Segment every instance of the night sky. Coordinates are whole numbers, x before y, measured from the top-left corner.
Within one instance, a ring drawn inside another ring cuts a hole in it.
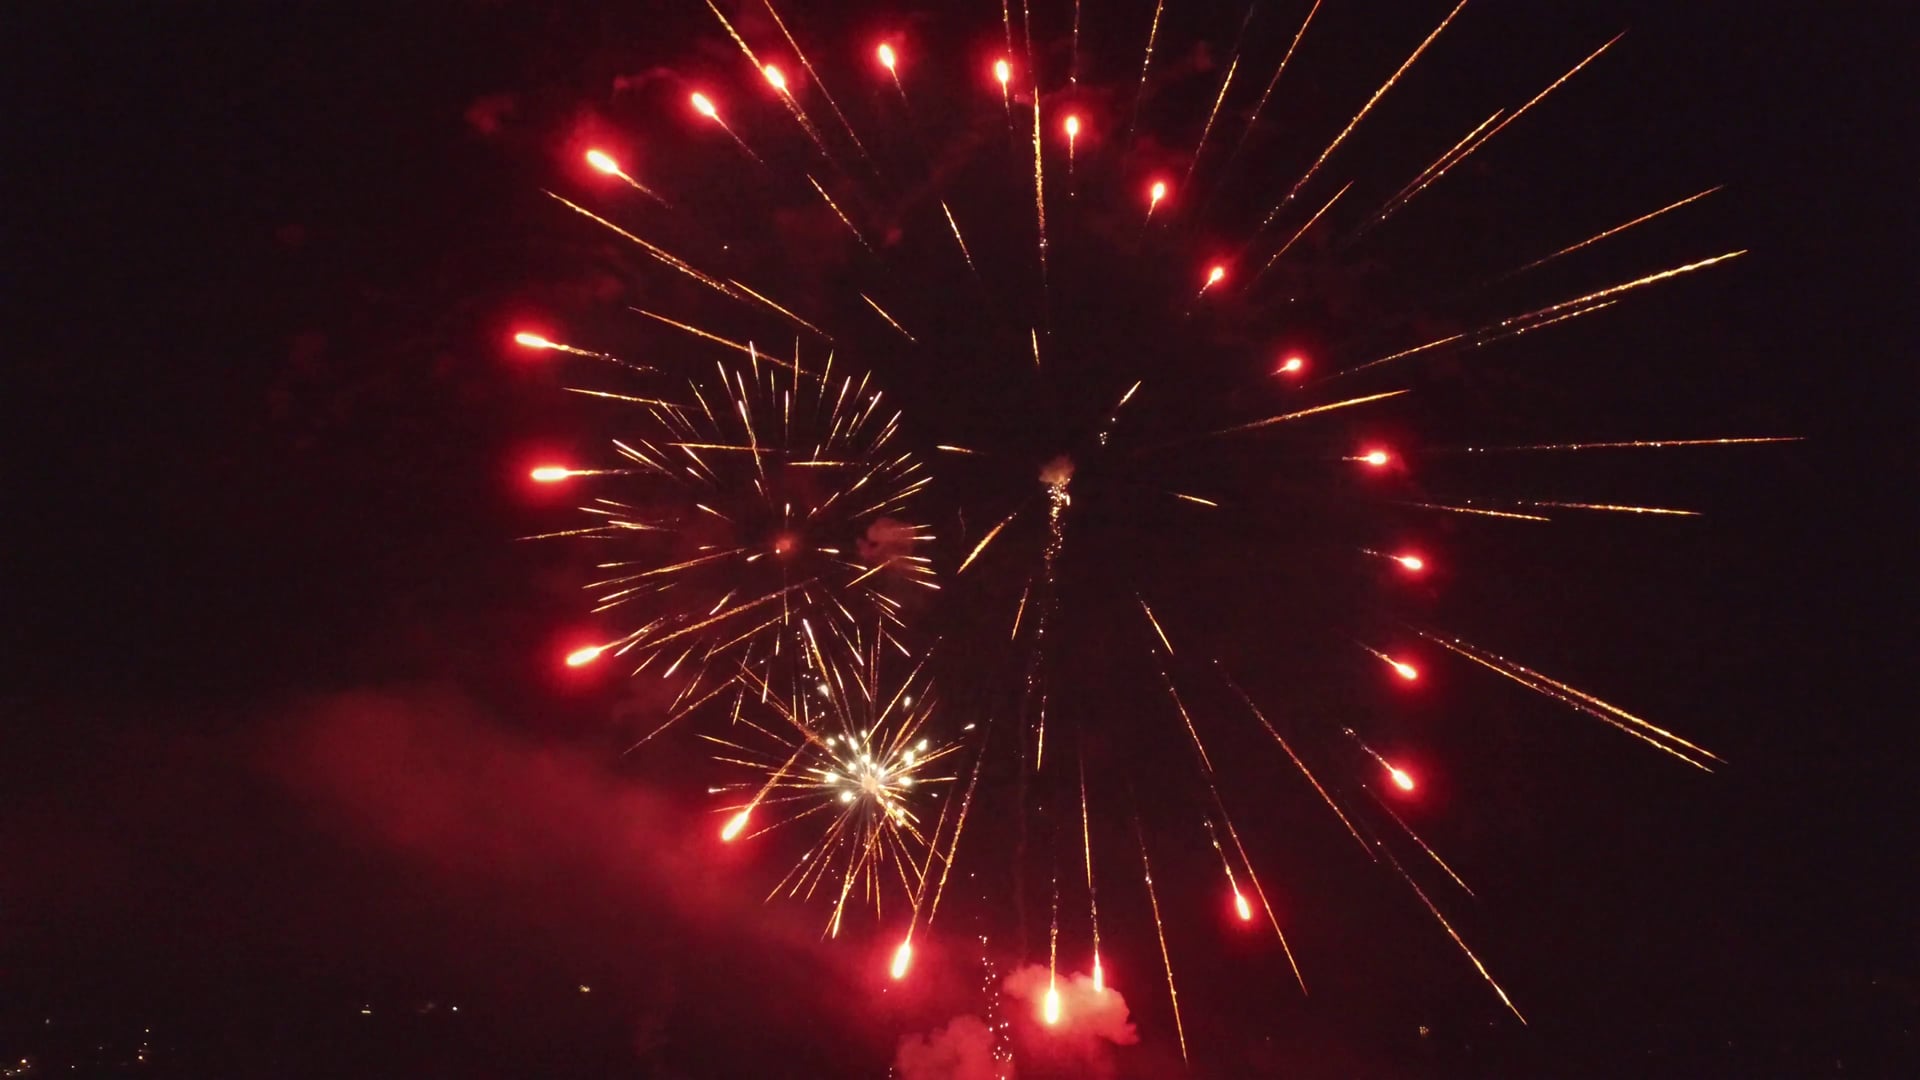
[[[589,634],[583,552],[513,538],[574,524],[572,497],[529,488],[530,463],[592,459],[624,421],[560,391],[567,378],[504,343],[528,321],[644,359],[713,357],[624,309],[637,301],[720,321],[728,310],[570,216],[545,187],[726,258],[839,328],[932,442],[990,445],[1004,462],[944,473],[932,517],[956,537],[1032,496],[1039,461],[1086,443],[1124,366],[1168,388],[1138,422],[1141,444],[1290,407],[1243,388],[1281,342],[1346,364],[1708,253],[1752,253],[1577,322],[1353,388],[1419,387],[1406,401],[1287,440],[1085,465],[1060,582],[1059,724],[1087,734],[1105,948],[1140,1041],[1051,1047],[1009,998],[1024,1076],[1182,1075],[1131,831],[1137,810],[1152,846],[1198,1076],[1883,1076],[1920,1072],[1920,907],[1912,883],[1912,321],[1911,20],[1889,5],[1770,12],[1755,4],[1475,0],[1301,199],[1312,206],[1355,179],[1340,237],[1492,107],[1516,104],[1618,30],[1629,31],[1605,58],[1368,239],[1307,243],[1264,301],[1226,289],[1215,307],[1181,318],[1205,253],[1229,250],[1449,5],[1326,3],[1246,157],[1222,166],[1251,102],[1231,97],[1198,177],[1211,211],[1143,240],[1132,193],[1152,169],[1182,173],[1246,9],[1205,3],[1168,12],[1133,155],[1121,153],[1150,5],[1085,5],[1081,104],[1096,118],[1070,198],[1050,187],[1051,321],[1063,359],[1032,393],[1017,295],[1033,272],[1031,188],[982,72],[1002,32],[993,7],[782,9],[893,182],[859,209],[882,253],[862,254],[818,204],[685,116],[684,89],[713,86],[778,170],[808,152],[703,4],[60,5],[9,19],[7,521],[0,572],[0,1062],[39,1076],[881,1076],[902,1038],[980,1011],[981,934],[1002,974],[1045,955],[1046,844],[1016,863],[1011,764],[991,766],[949,902],[905,985],[884,980],[893,924],[819,942],[819,907],[760,901],[788,859],[716,844],[706,755],[688,738],[620,753],[668,702],[654,683],[561,672],[558,657]],[[1447,908],[1532,1021],[1519,1027],[1399,881],[1366,859],[1194,659],[1175,671],[1238,777],[1226,790],[1314,992],[1303,1001],[1272,938],[1227,924],[1194,776],[1138,626],[1132,588],[1279,714],[1359,726],[1432,779],[1405,811],[1476,887]],[[1568,461],[1432,459],[1397,497],[1511,493],[1694,507],[1684,521],[1569,516],[1540,527],[1381,511],[1324,459],[1371,437],[1412,445],[1793,434],[1806,442]],[[1729,761],[1708,777],[1433,649],[1418,693],[1397,692],[1353,641],[1406,622],[1452,629],[1697,738]],[[972,659],[942,676],[956,709],[1012,709],[1020,658],[996,642],[1039,540],[1017,532],[929,621]],[[1723,182],[1713,197],[1493,300],[1473,283],[1643,210]],[[586,145],[615,146],[689,209],[675,226],[580,168]],[[1407,592],[1347,556],[1381,530],[1420,537],[1444,568]],[[1263,84],[1307,5],[1262,2],[1245,32],[1247,80]],[[969,280],[919,179],[934,165],[990,281]],[[885,31],[912,52],[910,128],[866,46]],[[1211,519],[1139,504],[1198,473],[1231,505]],[[1050,88],[1064,80],[1065,3],[1034,8]],[[853,290],[880,288],[927,344],[905,354]],[[1038,787],[1035,837],[1075,807]],[[1061,946],[1081,964],[1084,927],[1067,919]],[[966,549],[950,539],[930,553],[949,571]]]

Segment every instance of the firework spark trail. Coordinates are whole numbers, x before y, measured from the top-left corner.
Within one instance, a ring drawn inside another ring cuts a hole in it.
[[[868,252],[873,253],[872,247],[854,224],[836,203],[825,189],[812,175],[808,174],[807,179],[827,205]]]
[[[1763,437],[1731,437],[1657,440],[1631,440],[1552,444],[1535,444],[1493,447],[1468,446],[1426,451],[1432,453],[1490,454],[1495,453],[1555,451],[1582,451],[1599,449],[1664,448],[1778,443],[1806,441],[1804,436],[1767,436]]]
[[[1178,996],[1159,908],[1143,833],[1136,815],[1134,824],[1143,864],[1143,874],[1148,893],[1163,962],[1176,1027],[1176,1031],[1184,1062],[1188,1060],[1188,1051],[1178,1003]]]
[[[940,204],[949,224],[963,258],[974,277],[979,281],[979,274],[969,252],[956,220],[947,204],[942,200]]]
[[[1444,30],[1465,6],[1468,0],[1460,1],[1407,58],[1397,70],[1382,84],[1287,193],[1263,219],[1259,229],[1264,230],[1312,178],[1341,144],[1380,100]]]
[[[1069,87],[1077,87],[1078,62],[1081,8],[1081,0],[1074,0],[1070,42]]]
[[[1155,6],[1146,43],[1140,78],[1127,130],[1127,151],[1131,151],[1139,112],[1146,84],[1159,23],[1164,9],[1164,0],[1156,0]]]
[[[864,293],[860,293],[861,298],[893,328],[912,343],[917,344],[917,339],[875,301]]]
[[[1257,706],[1250,697],[1216,660],[1215,663],[1227,683],[1241,699],[1266,731],[1274,738],[1289,758],[1346,828],[1370,859],[1377,859],[1370,844],[1363,838],[1352,822],[1292,747]]]
[[[828,90],[797,41],[769,0],[763,0],[763,4],[800,62],[847,134],[863,159],[871,161],[866,149],[837,103]]]
[[[1256,282],[1282,258],[1287,252],[1353,185],[1350,181],[1337,192],[1296,231],[1262,266],[1254,276]]]
[[[1504,115],[1505,109],[1497,110],[1453,144],[1387,201],[1366,228],[1370,228],[1382,221],[1395,209],[1440,172],[1446,171],[1457,159],[1456,154],[1463,156],[1462,151],[1474,138]]]
[[[1499,276],[1494,281],[1504,280],[1526,273],[1557,259],[1599,242],[1719,191],[1725,186],[1717,185],[1604,230],[1592,236],[1559,249]]]
[[[1539,508],[1560,508],[1651,515],[1680,516],[1701,516],[1699,511],[1629,505],[1603,504],[1563,501],[1531,500],[1520,500],[1520,505]]]
[[[1068,489],[1073,473],[1072,461],[1063,457],[1048,463],[1041,476],[1048,489],[1048,532],[1043,554],[1041,584],[1025,681],[1025,692],[1030,701],[1037,697],[1036,730],[1034,769],[1038,772],[1044,759],[1046,712],[1048,702],[1047,689],[1041,670],[1044,659],[1045,637],[1055,600],[1058,560],[1064,545],[1064,513],[1071,501]]]
[[[1032,91],[1033,101],[1033,128],[1032,145],[1033,153],[1038,250],[1043,296],[1047,278],[1047,243],[1043,174],[1042,120],[1039,90],[1036,83]]]
[[[1387,204],[1374,220],[1375,224],[1383,221],[1457,164],[1468,157],[1608,49],[1624,35],[1624,31],[1599,47],[1502,120],[1495,126],[1425,178]]]
[[[612,158],[603,151],[596,149],[589,149],[585,155],[585,160],[596,170],[616,177],[644,196],[666,208],[672,209],[672,204],[628,173]]]
[[[1648,274],[1576,297],[1488,324],[1474,331],[1458,333],[1409,349],[1330,374],[1327,380],[1344,377],[1400,359],[1467,339],[1474,345],[1545,324],[1551,318],[1575,309],[1574,314],[1580,314],[1600,308],[1596,302],[1728,261],[1746,254],[1745,248]]]
[[[1390,853],[1383,848],[1382,853],[1401,878],[1415,894],[1496,995],[1504,1006],[1524,1025],[1528,1025],[1527,1019],[1517,1008],[1504,990],[1451,924],[1413,878]]]
[[[956,572],[956,576],[966,570],[998,535],[1021,511],[1016,510],[987,532],[962,562]]]
[[[1434,510],[1504,519],[1537,522],[1551,522],[1551,518],[1541,515],[1497,510],[1475,507],[1415,501],[1403,501],[1398,504],[1423,509]]]
[[[702,93],[696,92],[691,95],[691,104],[695,110],[721,128],[736,144],[743,153],[757,164],[764,167],[766,163],[724,119],[711,99]]]
[[[1385,812],[1420,849],[1465,892],[1470,896],[1478,896],[1464,880],[1392,807],[1386,799],[1381,798],[1371,785],[1363,785],[1378,808]]]
[[[974,768],[956,817],[956,826],[945,857],[942,862],[942,872],[934,893],[926,922],[931,929],[953,863],[985,758],[986,749],[991,733],[991,722],[983,732],[980,743],[976,751]]]
[[[1604,722],[1674,757],[1706,772],[1714,770],[1700,758],[1723,764],[1726,760],[1697,744],[1619,707],[1497,654],[1471,645],[1456,638],[1448,638],[1423,630],[1416,630],[1421,636],[1516,683]]]
[[[1248,120],[1227,162],[1229,166],[1235,161],[1253,131],[1261,112],[1266,105],[1319,7],[1323,0],[1314,0],[1279,65],[1249,115]]]
[[[1104,978],[1100,955],[1099,923],[1097,897],[1090,838],[1090,805],[1086,780],[1084,746],[1078,752],[1080,794],[1082,807],[1082,834],[1092,939],[1092,968],[1095,991],[1104,989]]]
[[[1321,405],[1255,421],[1217,430],[1208,434],[1215,436],[1254,430],[1300,419],[1318,414],[1393,397],[1410,392],[1404,389],[1378,393]]]
[[[789,91],[784,78],[776,67],[763,63],[712,0],[707,0],[707,4],[733,41],[738,45],[756,71],[761,73],[774,88],[782,101],[819,151],[830,163],[833,159],[819,133]]]
[[[750,298],[758,301],[796,324],[825,338],[825,334],[816,327],[759,294],[735,282],[724,282],[701,271],[676,256],[577,204],[548,190],[548,195],[565,206],[637,245],[657,260],[731,299],[745,303]]]
[[[1183,187],[1189,186],[1221,107],[1233,81],[1240,57],[1240,46],[1238,41],[1216,98],[1204,124],[1182,183]],[[1249,7],[1246,19],[1242,25],[1240,34],[1244,35],[1247,23],[1251,20],[1254,8]]]
[[[1168,672],[1162,666],[1160,673],[1166,689],[1188,732],[1201,763],[1201,772],[1214,806],[1239,855],[1248,880],[1268,917],[1303,994],[1307,993],[1304,977],[1241,840],[1218,787],[1214,767],[1190,714],[1179,695]],[[1251,912],[1235,881],[1230,863],[1214,836],[1213,845],[1221,857],[1241,918],[1250,920]],[[1142,598],[1141,607],[1171,656],[1174,649]],[[1212,821],[1210,817],[1206,821],[1209,837],[1213,837]]]

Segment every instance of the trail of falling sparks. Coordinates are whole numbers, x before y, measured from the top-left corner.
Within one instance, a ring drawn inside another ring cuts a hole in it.
[[[1387,800],[1380,797],[1369,784],[1367,791],[1377,806],[1389,816],[1422,851],[1464,891],[1470,896],[1477,896],[1463,879],[1419,834],[1408,825],[1392,807]]]
[[[1476,507],[1413,501],[1407,501],[1400,504],[1416,508],[1505,519],[1538,522],[1551,522],[1551,518],[1541,515],[1489,509]]]
[[[1679,516],[1700,516],[1700,512],[1689,510],[1628,505],[1602,504],[1563,501],[1523,500],[1520,505],[1541,508],[1559,508],[1652,515]]]
[[[859,139],[857,134],[815,70],[784,21],[769,0],[763,0],[764,5],[796,56],[807,71],[813,85],[817,87],[863,159],[870,159],[866,149]]]
[[[1418,631],[1422,637],[1534,691],[1611,725],[1703,771],[1712,772],[1712,768],[1697,757],[1724,764],[1725,759],[1702,747],[1619,707],[1504,657],[1454,638],[1448,638],[1426,631]]]
[[[1389,852],[1382,850],[1383,854],[1401,878],[1415,894],[1496,995],[1505,1007],[1525,1026],[1528,1022],[1493,976],[1418,884]]]
[[[1209,135],[1236,73],[1239,59],[1239,46],[1236,42],[1236,48],[1215,100],[1206,120],[1190,161],[1182,184],[1183,188],[1189,186],[1205,147]],[[1251,19],[1253,8],[1249,7],[1247,19]],[[1243,21],[1242,34],[1247,24]]]
[[[1063,457],[1050,462],[1043,471],[1042,478],[1048,488],[1048,532],[1043,554],[1041,589],[1034,625],[1032,646],[1025,681],[1028,697],[1038,696],[1034,768],[1036,772],[1041,768],[1044,758],[1047,694],[1040,670],[1044,655],[1045,637],[1054,603],[1058,562],[1064,543],[1064,512],[1072,501],[1068,489],[1073,473],[1072,461]]]
[[[1436,169],[1424,180],[1389,203],[1375,219],[1376,223],[1385,219],[1460,162],[1467,158],[1501,131],[1527,112],[1617,42],[1625,35],[1623,31],[1602,45],[1563,74],[1484,134]]]
[[[1178,1004],[1178,996],[1159,908],[1143,833],[1136,817],[1135,830],[1142,858],[1144,879],[1147,889],[1167,979],[1169,994],[1176,1026],[1176,1031],[1184,1062],[1188,1060],[1188,1051]]]
[[[949,224],[963,258],[971,272],[978,278],[978,271],[968,250],[956,220],[947,204],[942,200],[940,204]]]
[[[1100,955],[1100,943],[1097,898],[1090,839],[1090,815],[1088,791],[1086,780],[1084,748],[1078,755],[1079,767],[1079,782],[1082,807],[1082,834],[1087,888],[1089,901],[1092,942],[1092,975],[1096,992],[1104,990],[1104,978]]]
[[[1262,230],[1267,227],[1284,207],[1292,201],[1354,129],[1442,32],[1466,5],[1469,0],[1461,0],[1413,51],[1396,71],[1381,85],[1280,201],[1266,216],[1261,225]]]
[[[1038,250],[1042,286],[1044,290],[1047,273],[1047,242],[1043,174],[1042,120],[1040,97],[1037,85],[1032,89],[1033,103],[1033,126],[1032,145],[1033,153]],[[1036,364],[1038,354],[1036,345]]]
[[[933,896],[926,923],[929,928],[934,921],[947,879],[953,863],[985,758],[986,747],[991,734],[991,722],[983,733],[980,745],[976,752],[975,764],[956,819],[956,827],[945,858],[943,862],[941,875]]]
[[[699,270],[678,257],[628,231],[585,208],[551,191],[546,191],[548,195],[563,205],[637,245],[657,260],[731,299],[743,302],[750,296],[806,329],[825,337],[824,333],[786,309],[734,282],[724,282]]]
[[[1017,510],[987,532],[963,561],[956,572],[956,576],[966,570],[1009,523],[1021,512]]]
[[[1597,309],[1596,302],[1722,263],[1746,254],[1745,248],[1648,274],[1576,297],[1494,322],[1474,331],[1454,334],[1329,375],[1328,379],[1339,378],[1470,338],[1470,345],[1479,345],[1533,325],[1544,325],[1542,321],[1572,309],[1578,314]]]
[[[917,339],[875,301],[864,293],[860,293],[861,298],[892,327],[913,343],[917,344]]]
[[[1502,109],[1496,111],[1471,130],[1420,172],[1388,201],[1368,225],[1373,225],[1385,220],[1393,211],[1440,172],[1444,171],[1454,163],[1456,155],[1487,127],[1493,124],[1506,112]]]
[[[1631,440],[1552,444],[1535,444],[1494,447],[1469,446],[1427,452],[1481,454],[1517,452],[1580,451],[1602,449],[1619,449],[1666,448],[1797,442],[1806,440],[1804,436],[1769,436],[1765,437],[1733,437],[1657,440]]]
[[[1604,230],[1592,236],[1547,254],[1501,276],[1498,281],[1528,272],[1559,258],[1599,242],[1719,191],[1725,186],[1718,185],[1681,199],[1660,208]]]
[[[1335,410],[1364,404],[1397,396],[1410,391],[1402,389],[1363,396],[1317,406],[1222,429],[1209,433],[1216,436],[1258,429],[1304,418],[1310,416]]]
[[[820,195],[822,199],[855,237],[862,247],[872,253],[873,249],[859,230],[835,202],[826,190],[810,173],[807,177],[809,182]]]
[[[1164,0],[1156,0],[1145,49],[1139,82],[1127,131],[1127,143],[1130,149],[1133,140],[1139,111],[1146,83],[1159,23],[1164,9]]]
[[[1220,668],[1222,676],[1265,729],[1275,740],[1306,779],[1371,859],[1377,859],[1370,844],[1365,840],[1349,818],[1290,745],[1247,694],[1216,660],[1216,666]]]
[[[1265,107],[1319,7],[1323,0],[1314,0],[1275,72],[1249,115],[1248,120],[1234,149],[1229,157],[1229,164],[1236,159],[1254,129],[1261,112]]]
[[[1256,280],[1273,267],[1287,252],[1353,185],[1350,181],[1337,192],[1317,211],[1272,255],[1255,275]]]

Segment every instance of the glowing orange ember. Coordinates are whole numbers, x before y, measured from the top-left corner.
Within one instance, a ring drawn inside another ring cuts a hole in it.
[[[1245,896],[1236,890],[1234,896],[1235,905],[1238,916],[1244,921],[1251,921],[1253,917],[1253,912]]]
[[[1051,983],[1043,999],[1043,1020],[1050,1025],[1057,1024],[1060,1018],[1061,1010],[1060,997],[1056,987]]]
[[[696,111],[711,119],[717,118],[717,110],[712,101],[703,94],[695,91],[690,98],[691,104]]]
[[[1011,74],[1011,64],[1005,59],[995,60],[994,73],[996,79],[1005,90],[1010,80]]]
[[[1402,769],[1390,766],[1389,771],[1392,782],[1401,790],[1409,793],[1415,789],[1415,783],[1412,777]]]
[[[588,646],[576,650],[568,654],[565,659],[566,665],[570,667],[580,667],[590,663],[597,659],[604,650],[605,646]]]
[[[768,82],[777,90],[783,92],[787,89],[786,79],[780,69],[772,64],[768,64],[763,68],[763,73]]]
[[[555,347],[554,343],[540,335],[527,332],[515,333],[513,340],[519,345],[531,348],[550,349]]]
[[[1305,368],[1305,361],[1302,356],[1295,354],[1287,357],[1280,366],[1278,371],[1287,374],[1297,374]]]
[[[721,832],[721,838],[725,841],[730,842],[736,838],[747,824],[750,814],[750,810],[742,810],[727,822]]]
[[[530,475],[531,479],[540,483],[554,483],[566,480],[572,475],[572,470],[562,466],[541,466],[531,470]]]
[[[896,980],[902,979],[908,971],[912,953],[911,941],[903,941],[896,950],[892,959],[890,970],[891,977]]]
[[[877,55],[880,63],[890,71],[895,71],[897,58],[894,50],[889,43],[881,43],[877,49]]]
[[[1386,450],[1380,449],[1367,450],[1359,459],[1366,464],[1373,467],[1382,467],[1390,461],[1390,455]]]
[[[1425,568],[1425,561],[1418,555],[1404,554],[1402,555],[1394,556],[1394,560],[1409,571],[1419,572]]]
[[[596,149],[589,149],[585,155],[585,159],[589,165],[601,172],[608,174],[616,174],[621,171],[617,162],[603,151]]]

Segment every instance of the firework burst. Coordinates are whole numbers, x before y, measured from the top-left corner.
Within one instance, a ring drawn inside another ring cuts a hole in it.
[[[747,778],[721,786],[724,841],[789,838],[801,852],[772,895],[828,900],[830,935],[855,903],[908,922],[889,967],[901,979],[938,904],[984,769],[1011,804],[996,828],[1010,854],[1017,947],[1029,951],[1027,880],[1048,883],[1048,983],[1083,914],[1094,985],[1105,986],[1096,867],[1140,864],[1179,1044],[1189,1049],[1164,919],[1195,906],[1152,874],[1170,848],[1216,855],[1235,923],[1269,922],[1303,993],[1308,980],[1256,862],[1272,856],[1229,812],[1249,787],[1241,756],[1277,747],[1338,828],[1419,902],[1502,1007],[1526,1021],[1425,879],[1467,884],[1392,805],[1424,791],[1429,767],[1390,736],[1392,704],[1320,721],[1288,707],[1286,674],[1311,673],[1342,703],[1431,693],[1434,664],[1496,674],[1705,771],[1722,759],[1648,719],[1406,614],[1391,598],[1451,576],[1442,534],[1562,524],[1609,514],[1678,526],[1697,512],[1558,492],[1434,493],[1439,459],[1584,450],[1662,450],[1789,442],[1789,437],[1584,432],[1514,445],[1423,445],[1416,411],[1427,363],[1505,345],[1735,260],[1744,249],[1657,262],[1550,294],[1454,312],[1400,311],[1408,291],[1349,282],[1343,253],[1390,239],[1415,197],[1454,182],[1457,166],[1615,48],[1612,38],[1443,144],[1416,148],[1413,178],[1339,175],[1384,100],[1444,48],[1466,0],[1440,11],[1317,138],[1276,150],[1261,123],[1322,20],[1317,2],[1281,32],[1250,13],[1184,136],[1158,139],[1151,89],[1169,49],[1160,4],[1141,20],[1138,74],[1097,92],[1081,58],[1076,4],[1070,65],[1058,72],[1006,5],[993,54],[943,57],[903,36],[865,45],[847,71],[801,50],[802,32],[761,0],[779,33],[761,41],[709,4],[746,59],[725,114],[703,90],[693,107],[737,144],[682,148],[760,184],[745,210],[630,177],[604,155],[591,166],[740,244],[683,258],[601,211],[559,200],[703,291],[683,310],[638,312],[717,360],[694,378],[623,370],[649,390],[578,389],[636,407],[643,427],[599,467],[548,466],[536,480],[605,484],[573,536],[624,550],[599,563],[595,611],[628,627],[566,662],[628,657],[636,673],[692,671],[661,728],[703,707],[728,723],[700,735]],[[1709,194],[1712,188],[1545,253],[1481,285],[1502,288]],[[767,355],[747,328],[771,316],[809,335],[809,354]],[[1148,830],[1133,789],[1148,773],[1182,813]],[[1235,630],[1280,625],[1305,660],[1277,660]],[[933,674],[966,692],[975,724],[935,715]],[[521,345],[634,368],[607,353],[530,334]],[[741,283],[735,272],[811,301],[790,308]],[[829,95],[865,78],[869,110]],[[988,714],[1014,729],[987,753]],[[942,636],[932,660],[912,643],[918,632]],[[749,91],[771,99],[759,114],[737,104]],[[757,216],[769,225],[744,236],[734,219]],[[824,344],[872,362],[856,372]],[[839,126],[812,122],[822,102]]]

